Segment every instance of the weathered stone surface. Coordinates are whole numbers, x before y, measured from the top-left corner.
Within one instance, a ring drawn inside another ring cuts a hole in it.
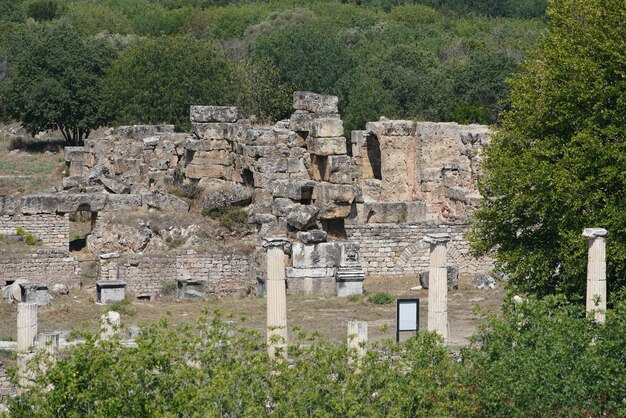
[[[108,136],[114,136],[141,140],[147,137],[154,136],[158,134],[173,133],[175,129],[174,125],[165,125],[142,125],[122,126],[111,128],[107,133]]]
[[[143,202],[142,200],[142,196],[138,194],[126,194],[120,195],[112,194],[107,196],[105,207],[105,210],[109,211],[130,210],[135,210],[141,207]]]
[[[69,288],[65,284],[59,283],[57,283],[53,285],[51,289],[51,293],[55,295],[65,295],[69,294]]]
[[[81,146],[66,146],[64,149],[65,162],[84,162],[84,156],[85,148]]]
[[[407,120],[383,120],[376,122],[368,122],[365,130],[378,136],[412,136],[415,132],[415,122]]]
[[[307,148],[310,153],[320,156],[337,155],[342,155],[347,153],[347,145],[345,137],[320,138],[309,136],[307,139]]]
[[[367,202],[363,204],[363,222],[370,223],[408,223],[408,224],[427,221],[428,219],[426,203],[420,202]]]
[[[334,277],[335,273],[334,268],[330,267],[306,268],[298,268],[288,267],[285,269],[287,278],[317,278]]]
[[[104,186],[107,190],[115,194],[126,194],[130,193],[130,187],[110,177],[104,176],[98,179]]]
[[[288,127],[291,131],[300,132],[310,132],[312,128],[311,127],[314,120],[323,118],[330,119],[340,119],[340,115],[337,113],[310,113],[306,111],[296,110],[291,116],[289,120]],[[292,145],[299,145],[295,141]]]
[[[189,204],[183,200],[175,196],[157,191],[153,192],[155,193],[141,195],[142,197],[143,205],[152,208],[170,211],[189,212]]]
[[[495,289],[499,287],[497,281],[491,276],[484,274],[479,274],[472,279],[472,283],[476,288],[481,289]]]
[[[351,164],[352,160],[350,156],[344,155],[332,155],[328,157],[328,162],[326,166],[327,174],[327,181],[330,181],[331,183],[344,184],[350,184],[352,180],[351,173]]]
[[[197,138],[210,140],[213,139],[232,139],[234,132],[235,127],[234,124],[228,123],[192,123],[192,132]]]
[[[352,204],[345,202],[321,201],[316,201],[314,205],[319,209],[319,219],[326,220],[341,219],[346,218],[351,215],[352,209]]]
[[[92,253],[98,255],[104,253],[118,252],[119,253],[139,253],[145,250],[153,237],[153,232],[145,225],[110,225],[96,224],[96,226],[87,238],[87,246]]]
[[[295,229],[300,230],[306,229],[315,225],[316,219],[319,209],[313,206],[309,205],[300,205],[291,209],[288,214],[286,220],[288,225]]]
[[[341,119],[331,118],[317,118],[312,121],[310,135],[314,137],[323,137],[325,138],[330,137],[339,137],[343,136],[344,132],[343,123]]]
[[[39,194],[37,195],[31,195],[20,198],[19,202],[17,206],[22,214],[54,213],[57,209],[59,205],[59,197],[55,194]]]
[[[317,229],[317,230],[306,231],[302,231],[298,233],[298,239],[304,244],[315,244],[327,241],[327,235],[326,231],[321,230]]]
[[[50,304],[51,299],[49,290],[47,285],[38,283],[23,283],[19,285],[21,290],[21,301],[28,303],[34,303],[40,306],[46,306]]]
[[[104,210],[108,199],[112,196],[102,193],[60,193],[56,195],[58,202],[56,210],[63,213],[82,211],[98,212]]]
[[[297,204],[290,199],[284,198],[275,198],[272,202],[272,214],[278,216],[282,217],[286,217]]]
[[[252,193],[248,188],[236,183],[228,182],[217,188],[207,190],[204,195],[198,199],[198,204],[203,207],[215,207],[238,206],[243,206],[249,204],[252,198]]]
[[[338,96],[322,95],[312,92],[296,91],[293,95],[293,108],[297,110],[302,110],[315,113],[334,113],[338,112]]]
[[[298,201],[311,199],[313,194],[316,183],[312,181],[300,180],[279,179],[270,181],[270,191],[273,197],[283,197]]]
[[[330,242],[326,243],[321,243],[312,245],[308,245],[299,243],[292,245],[292,266],[295,268],[327,268],[340,266],[341,258],[341,247],[340,243],[334,242]]]
[[[356,197],[353,187],[349,185],[326,183],[316,183],[313,192],[313,198],[315,201],[352,203]]]
[[[222,122],[227,122],[232,123],[238,121],[238,108],[230,106],[190,106],[190,118],[191,122],[199,123]]]
[[[458,289],[459,283],[459,270],[456,266],[448,265],[447,268],[447,279],[448,289],[454,289],[454,290]],[[429,271],[427,270],[419,273],[420,284],[424,289],[428,289],[429,285]]]

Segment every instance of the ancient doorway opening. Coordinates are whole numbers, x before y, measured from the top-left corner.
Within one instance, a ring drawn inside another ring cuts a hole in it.
[[[78,207],[76,212],[69,213],[70,228],[69,229],[70,234],[69,237],[69,250],[73,252],[77,252],[86,248],[87,238],[91,233],[95,225],[97,218],[97,212],[92,212],[90,206],[87,204],[83,204]]]
[[[378,138],[375,134],[371,134],[366,136],[367,160],[369,161],[369,165],[365,167],[364,174],[370,174],[369,172],[371,171],[371,177],[378,180],[382,180],[381,161],[381,152],[380,143]]]

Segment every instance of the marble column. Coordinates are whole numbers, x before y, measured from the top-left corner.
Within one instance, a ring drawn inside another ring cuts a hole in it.
[[[605,322],[605,318],[607,295],[606,272],[606,262],[605,241],[608,234],[607,230],[600,228],[586,228],[582,234],[583,236],[589,238],[588,245],[587,285],[586,300],[586,309],[588,317],[593,313],[595,321],[601,323]]]
[[[348,349],[353,349],[357,351],[357,355],[361,358],[365,356],[366,350],[366,346],[368,339],[368,323],[364,321],[348,320],[347,325],[347,345]]]
[[[447,307],[447,294],[448,290],[447,279],[447,244],[451,237],[445,233],[427,234],[424,241],[430,245],[429,274],[428,307],[428,313],[427,330],[439,333],[443,338],[445,343],[447,343],[449,336],[448,314]]]
[[[268,353],[273,359],[278,353],[285,358],[288,345],[287,313],[286,298],[285,257],[285,250],[289,243],[286,237],[280,237],[271,237],[264,239],[264,246],[267,250],[267,278],[266,282],[267,316],[267,339]]]
[[[38,307],[36,303],[19,303],[17,314],[17,356],[16,360],[17,364],[18,393],[21,393],[22,388],[27,385],[35,376],[33,371],[29,371],[29,363],[33,356],[33,348],[36,343],[38,323]]]
[[[101,340],[105,340],[109,339],[118,334],[120,329],[121,323],[121,317],[119,313],[114,311],[110,311],[105,313],[101,317],[101,331],[100,336]]]

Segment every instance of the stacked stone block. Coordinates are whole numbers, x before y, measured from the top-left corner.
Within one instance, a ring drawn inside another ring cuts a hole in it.
[[[31,282],[44,284],[51,288],[55,284],[59,283],[64,284],[70,288],[79,286],[80,282],[80,268],[78,262],[67,249],[41,248],[29,254],[0,251],[0,284],[15,280],[19,278],[23,278]]]
[[[67,249],[69,241],[69,219],[68,215],[52,213],[40,213],[38,214],[26,215],[22,214],[0,215],[0,234],[5,236],[16,235],[18,228],[22,228],[26,233],[32,233],[37,239],[41,240],[41,245],[51,248],[58,248]]]

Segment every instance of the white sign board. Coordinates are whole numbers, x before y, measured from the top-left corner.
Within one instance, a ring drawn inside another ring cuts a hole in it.
[[[398,321],[398,331],[417,331],[418,327],[418,300],[404,300],[406,301],[399,300],[397,305],[398,313],[397,317]]]

